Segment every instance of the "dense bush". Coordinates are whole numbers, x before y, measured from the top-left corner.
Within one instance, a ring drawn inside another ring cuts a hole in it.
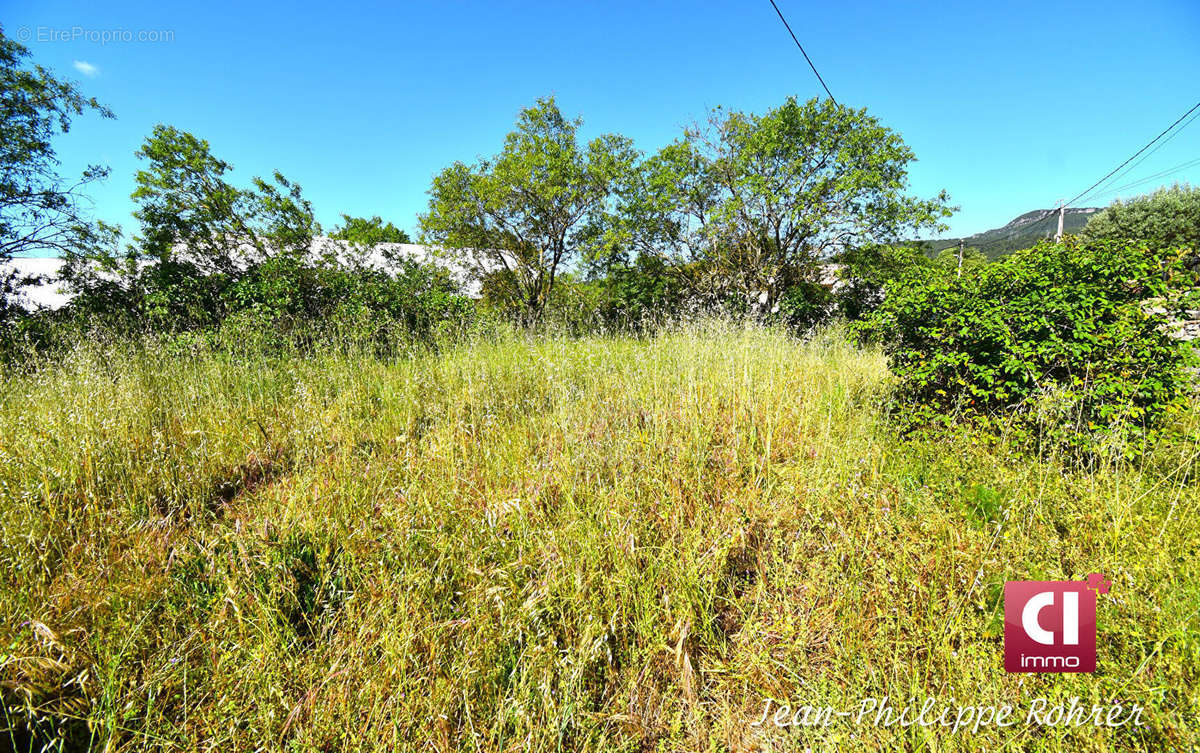
[[[847,319],[853,321],[865,318],[884,300],[886,287],[916,271],[931,266],[935,263],[918,248],[911,245],[870,245],[846,250],[836,258],[836,263],[840,265],[838,275],[842,283],[835,296],[837,311]]]
[[[1028,437],[1063,443],[1091,452],[1106,443],[1130,450],[1153,433],[1167,414],[1179,406],[1188,383],[1192,349],[1170,338],[1167,312],[1187,306],[1196,280],[1185,251],[1157,252],[1140,245],[1086,244],[1071,240],[1060,244],[1047,243],[996,262],[975,274],[960,276],[937,266],[915,268],[890,290],[877,311],[859,327],[860,331],[887,344],[892,368],[900,380],[899,395],[906,419],[914,425],[947,424],[965,416],[993,426],[998,420]]]
[[[370,268],[355,268],[332,265],[303,265],[280,258],[259,266],[243,277],[230,290],[229,305],[236,310],[254,310],[276,317],[307,319],[327,318],[345,310],[359,308],[395,321],[416,335],[426,335],[441,323],[459,323],[470,317],[475,305],[459,293],[457,285],[445,270],[409,260],[398,263],[393,274]]]
[[[349,252],[340,254],[313,244],[321,229],[311,206],[298,185],[276,172],[270,180],[255,178],[248,189],[227,182],[231,165],[212,154],[208,142],[179,129],[159,124],[136,155],[147,163],[136,175],[137,190],[133,193],[140,233],[128,244],[119,227],[101,223],[67,254],[61,280],[75,297],[66,315],[103,320],[120,328],[174,333],[218,328],[231,319],[259,322],[269,330],[326,319],[362,319],[362,313],[421,338],[442,327],[459,325],[474,314],[474,303],[459,294],[458,283],[443,269],[384,254],[389,263],[387,271],[368,265],[372,244],[408,242],[407,234],[378,217],[366,219],[343,215],[344,225],[334,229],[333,238],[349,242]]]
[[[1081,232],[1084,239],[1136,242],[1143,242],[1159,247],[1187,246],[1193,248],[1200,247],[1200,189],[1184,184],[1176,185],[1125,201],[1117,200],[1105,210],[1094,215]]]
[[[124,279],[121,284],[112,283],[80,288],[66,313],[100,317],[127,327],[145,325],[167,332],[216,326],[231,316],[250,313],[269,319],[322,319],[347,308],[362,307],[405,324],[415,332],[423,332],[443,321],[456,321],[471,315],[473,303],[459,292],[457,283],[441,268],[402,260],[389,272],[371,268],[304,262],[291,256],[274,257],[235,274],[203,274],[192,266],[177,263],[147,267]]]
[[[600,317],[608,325],[644,326],[679,317],[688,306],[690,294],[686,284],[686,270],[657,255],[642,253],[629,263],[613,265],[596,285],[600,299]]]
[[[779,320],[791,327],[799,329],[807,329],[825,320],[834,310],[834,296],[826,286],[813,282],[802,282],[786,289],[780,297],[776,314]]]
[[[391,243],[406,244],[411,243],[411,239],[407,232],[394,226],[392,222],[385,222],[380,216],[374,216],[368,219],[355,217],[342,213],[343,224],[334,228],[330,233],[329,237],[336,240],[343,240],[363,246],[373,246],[377,244]]]

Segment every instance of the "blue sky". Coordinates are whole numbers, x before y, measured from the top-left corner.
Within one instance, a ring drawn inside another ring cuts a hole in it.
[[[234,164],[238,182],[278,169],[301,184],[327,228],[343,213],[382,216],[414,231],[432,175],[450,163],[496,152],[519,110],[540,96],[553,93],[566,113],[584,117],[586,135],[620,131],[647,152],[662,146],[714,105],[761,112],[789,96],[814,97],[821,88],[766,0],[735,2],[564,2],[292,3],[28,2],[7,2],[0,18],[7,34],[26,43],[36,61],[74,79],[117,112],[114,122],[85,117],[57,144],[65,173],[96,161],[113,167],[113,177],[93,191],[98,216],[131,228],[134,152],[156,122],[170,123],[209,140],[215,154]],[[1200,3],[1195,0],[985,2],[906,0],[776,0],[833,92],[841,103],[865,108],[903,136],[920,160],[911,168],[912,192],[929,197],[945,187],[960,210],[951,221],[952,235],[981,231],[1078,193],[1126,158],[1200,99]],[[1120,181],[1126,183],[1200,158],[1200,124],[1196,122]],[[1200,184],[1200,165],[1162,178]],[[1156,181],[1125,193],[1152,189]],[[138,41],[141,32],[160,41]]]

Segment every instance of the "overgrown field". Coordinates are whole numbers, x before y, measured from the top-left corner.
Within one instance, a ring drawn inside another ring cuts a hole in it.
[[[154,344],[81,346],[60,362],[4,375],[0,388],[0,664],[6,730],[0,747],[117,750],[479,750],[1195,750],[1200,744],[1200,536],[1194,445],[1162,445],[1137,463],[1086,470],[1015,455],[1002,442],[902,440],[886,427],[889,375],[881,354],[855,348],[833,331],[803,343],[773,331],[715,325],[645,338],[500,337],[388,359],[343,348],[308,354],[168,349]],[[835,723],[793,731],[756,727],[766,698],[844,709],[885,694],[893,700],[1028,705],[1032,697],[1146,705],[1143,727],[1069,729],[1021,725],[973,732]],[[1003,669],[1001,588],[1006,579],[1082,579],[1093,571],[1114,581],[1099,605],[1099,669],[1094,675],[1006,674]]]

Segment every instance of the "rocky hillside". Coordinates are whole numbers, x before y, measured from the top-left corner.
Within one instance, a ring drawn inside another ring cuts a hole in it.
[[[1040,240],[1054,236],[1057,229],[1056,208],[1034,210],[1024,213],[1002,227],[964,237],[966,247],[978,249],[990,258],[1001,256],[1012,251],[1032,247]],[[1064,233],[1075,233],[1083,228],[1094,214],[1102,209],[1098,207],[1068,208],[1064,218]],[[960,238],[926,241],[934,252],[958,246]]]

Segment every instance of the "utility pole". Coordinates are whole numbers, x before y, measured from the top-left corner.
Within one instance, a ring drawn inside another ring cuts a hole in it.
[[[964,244],[965,243],[964,239],[960,238],[958,247],[957,266],[957,276],[961,277],[962,266],[963,262]]]
[[[1055,236],[1055,242],[1061,241],[1064,230],[1064,224],[1065,204],[1061,199],[1059,205],[1058,219],[1057,232]]]

